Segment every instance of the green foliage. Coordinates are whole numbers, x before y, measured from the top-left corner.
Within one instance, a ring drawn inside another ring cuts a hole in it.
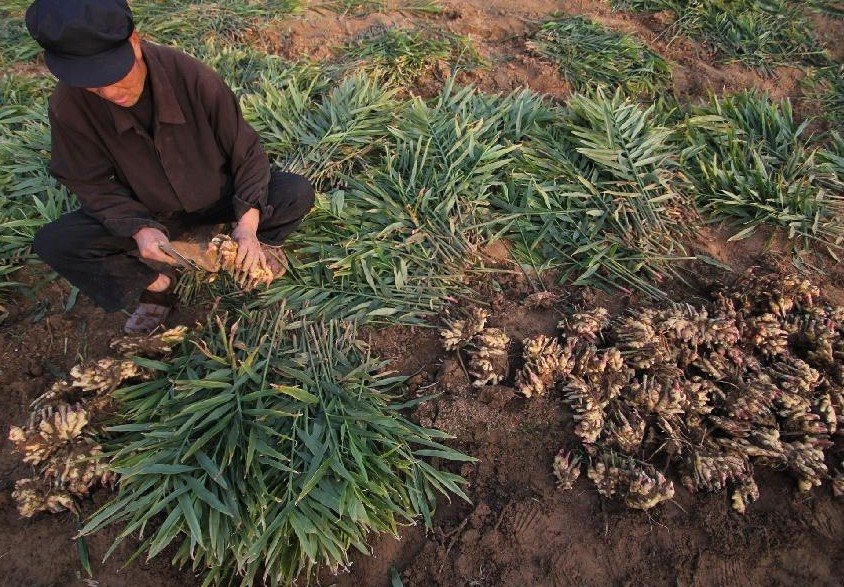
[[[241,96],[255,92],[260,92],[265,80],[283,78],[289,71],[296,70],[303,71],[309,69],[307,65],[289,64],[278,56],[255,50],[247,46],[234,46],[220,43],[214,40],[207,40],[202,45],[191,48],[190,54],[202,61],[217,72],[237,95]]]
[[[437,0],[405,0],[397,6],[396,10],[403,12],[409,13],[426,15],[427,14],[440,14],[443,12],[443,8]]]
[[[131,6],[138,29],[144,37],[161,44],[171,44],[189,51],[199,50],[205,43],[214,42],[223,45],[244,46],[258,37],[259,30],[277,18],[293,13],[301,7],[301,0],[263,0],[259,2],[244,2],[240,0],[223,0],[196,2],[189,0],[171,0],[167,2],[159,2],[152,0],[133,1]]]
[[[517,252],[536,266],[549,260],[575,278],[575,283],[631,287],[655,296],[662,294],[653,284],[664,278],[669,260],[685,257],[685,253],[678,241],[689,222],[683,212],[684,198],[674,190],[677,164],[671,139],[671,130],[655,124],[654,106],[646,109],[623,97],[620,90],[610,96],[600,89],[590,95],[575,95],[570,99],[557,124],[549,127],[523,147],[524,164],[518,167],[505,200],[497,202],[508,222],[506,233],[517,246]]]
[[[315,11],[327,10],[346,15],[365,15],[383,11],[385,7],[381,0],[327,0],[308,7]]]
[[[20,283],[13,281],[13,274],[22,267],[18,264],[10,264],[0,261],[0,325],[2,325],[8,317],[9,313],[4,303],[10,296],[11,291],[21,286]]]
[[[244,2],[240,0],[220,0],[197,2],[190,0],[169,0],[165,2],[150,0],[137,0],[130,3],[137,27],[144,37],[158,43],[175,45],[192,52],[201,50],[206,43],[213,43],[245,47],[249,41],[255,41],[261,28],[278,19],[301,9],[302,2],[298,0],[262,0],[258,2]],[[40,54],[42,48],[29,36],[24,23],[24,12],[32,0],[5,0],[0,8],[0,67],[5,68],[16,63],[31,62]]]
[[[344,50],[347,59],[351,59],[365,70],[383,72],[389,82],[404,86],[411,84],[433,65],[441,61],[472,64],[480,61],[479,55],[471,49],[471,43],[468,39],[454,35],[433,34],[429,31],[423,30],[384,29],[380,27],[359,37],[347,45]],[[463,58],[468,55],[468,60]]]
[[[831,65],[813,70],[807,77],[805,83],[808,89],[807,96],[817,100],[823,117],[844,123],[844,64],[831,64]]]
[[[676,11],[683,3],[677,0],[608,0],[614,9],[642,12],[654,12],[666,10]]]
[[[47,172],[50,148],[49,124],[46,113],[46,89],[48,81],[43,78],[9,75],[0,78],[0,168],[0,266],[18,263],[28,258],[32,237],[37,229],[73,207],[74,202]],[[0,282],[4,281],[7,274],[0,271]]]
[[[840,193],[842,185],[844,187],[844,137],[840,134],[834,131],[831,135],[827,144],[818,151],[817,158],[819,164],[825,173],[831,176],[832,180],[828,185],[834,189],[837,187]]]
[[[631,36],[618,33],[607,29],[582,17],[569,17],[545,23],[528,43],[528,47],[544,57],[558,64],[561,72],[577,91],[584,91],[600,84],[620,89],[633,94],[654,94],[670,82],[670,68],[662,58],[648,49],[643,43]]]
[[[46,119],[46,97],[53,82],[47,77],[8,73],[0,77],[0,300],[6,299],[9,291],[17,285],[12,279],[15,272],[31,257],[30,248],[33,235],[43,224],[58,217],[71,204],[66,193],[58,189],[55,182],[46,172],[47,154],[49,150],[49,130]],[[0,305],[0,322],[6,314]]]
[[[309,9],[318,11],[328,10],[346,15],[365,15],[386,10],[385,4],[380,0],[327,0],[308,6]],[[392,9],[400,12],[424,14],[438,14],[442,12],[442,8],[437,0],[406,0]]]
[[[751,90],[721,99],[714,98],[712,104],[694,110],[687,123],[687,147],[684,153],[685,168],[695,188],[699,204],[717,218],[736,218],[747,227],[732,238],[743,238],[763,222],[787,228],[790,238],[819,239],[831,245],[838,245],[844,235],[841,220],[844,208],[844,185],[817,163],[815,150],[811,149],[803,137],[807,122],[798,125],[794,120],[790,104],[787,100],[776,103],[763,94]]]
[[[770,74],[775,66],[802,63],[821,64],[827,60],[811,34],[811,22],[806,16],[804,3],[781,0],[611,0],[612,6],[622,9],[644,11],[670,10],[675,13],[676,19],[669,29],[672,34],[684,34],[707,44],[722,61],[739,61],[766,74]]]
[[[319,190],[338,183],[341,175],[359,169],[367,156],[381,148],[381,144],[387,135],[387,126],[393,123],[399,105],[395,98],[396,90],[382,84],[377,75],[358,74],[335,83],[307,68],[290,69],[282,76],[265,79],[258,92],[244,100],[244,112],[262,136],[264,146],[271,155],[283,161],[283,167],[307,175]]]
[[[47,75],[30,75],[22,73],[7,73],[0,76],[0,124],[4,130],[11,128],[13,123],[19,123],[27,119],[22,113],[30,108],[43,113],[36,116],[43,119],[43,114],[46,110],[46,100],[55,84],[54,79]],[[9,121],[12,116],[16,121]]]
[[[844,17],[844,3],[839,0],[791,0],[794,2],[800,4],[804,3],[818,12],[840,18]]]
[[[679,14],[689,2],[681,0],[608,0],[615,9],[643,12],[655,12],[669,10]],[[823,13],[835,16],[844,16],[844,4],[838,0],[787,0],[788,3],[800,8],[807,7]],[[773,11],[783,4],[767,2],[753,2],[748,8],[753,9],[757,7],[767,10]]]
[[[445,298],[461,289],[460,281],[478,252],[478,247],[490,238],[484,223],[488,221],[488,197],[511,162],[514,147],[500,144],[500,132],[518,114],[510,101],[483,103],[471,89],[447,91],[432,105],[415,99],[404,108],[370,108],[370,121],[352,132],[361,134],[361,146],[374,141],[382,146],[370,154],[356,173],[342,173],[335,188],[318,201],[318,209],[289,240],[302,261],[294,262],[287,278],[269,288],[264,301],[271,304],[283,300],[300,316],[326,316],[365,321],[413,321],[437,311]],[[296,120],[311,125],[316,117],[305,115]],[[342,123],[342,116],[325,117]],[[351,109],[362,114],[360,103]],[[377,120],[390,111],[390,119]],[[324,101],[319,106],[334,108]],[[337,104],[351,104],[347,98]],[[361,84],[366,78],[356,77]]]
[[[322,564],[334,569],[347,564],[350,548],[369,553],[366,539],[370,533],[397,532],[399,526],[420,520],[430,528],[437,495],[453,493],[467,499],[461,488],[464,480],[455,474],[438,471],[425,461],[429,456],[455,461],[475,460],[442,444],[447,434],[414,425],[398,411],[420,401],[398,405],[391,393],[404,378],[390,376],[370,358],[351,330],[329,322],[298,329],[277,308],[242,316],[236,322],[222,317],[182,355],[165,362],[138,360],[158,374],[155,380],[117,390],[123,421],[112,427],[108,446],[112,468],[121,475],[119,494],[90,518],[82,533],[87,535],[114,523],[126,523],[114,546],[137,532],[145,538],[137,554],[156,555],[173,542],[176,546],[175,562],[205,573],[204,584],[287,585],[300,576],[310,579]]]
[[[521,243],[522,258],[538,266],[562,266],[581,283],[628,285],[659,296],[646,277],[663,278],[666,261],[686,255],[676,241],[685,225],[677,213],[680,198],[671,188],[675,162],[668,145],[669,130],[660,126],[654,107],[646,110],[620,97],[577,98],[568,110],[554,111],[537,96],[524,91],[505,97],[484,95],[471,88],[455,89],[452,80],[434,103],[416,99],[402,104],[374,78],[359,74],[332,85],[317,77],[295,75],[273,81],[247,99],[247,110],[274,153],[295,170],[308,174],[322,190],[316,209],[287,243],[295,252],[288,275],[265,292],[260,303],[269,305],[284,299],[299,321],[323,315],[366,323],[372,321],[409,322],[437,311],[472,267],[480,247],[501,236]]]
[[[6,0],[0,8],[0,70],[7,71],[15,64],[33,62],[42,50],[30,36],[25,26],[24,17],[25,9],[30,3],[29,1],[15,0]]]

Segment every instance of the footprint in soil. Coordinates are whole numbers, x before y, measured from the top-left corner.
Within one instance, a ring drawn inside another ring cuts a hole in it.
[[[601,557],[592,549],[579,543],[572,543],[566,548],[558,552],[550,561],[551,568],[549,575],[552,587],[591,587],[599,585],[610,585],[614,583],[607,569],[600,563]]]
[[[532,545],[539,541],[541,542],[543,532],[537,530],[537,525],[541,518],[540,504],[534,501],[524,503],[520,503],[513,506],[510,514],[511,518],[509,525],[516,540],[523,545]]]
[[[827,539],[837,541],[842,540],[844,532],[844,514],[838,506],[828,500],[820,500],[815,503],[811,514],[805,516],[807,523],[822,536]]]
[[[700,557],[690,587],[733,587],[746,583],[747,572],[741,559],[725,557],[722,553],[703,553]]]
[[[504,542],[515,547],[514,556],[527,556],[539,562],[539,567],[531,571],[528,565],[522,567],[522,578],[527,584],[554,587],[582,587],[613,584],[611,571],[605,567],[606,558],[593,548],[577,542],[567,522],[552,517],[541,502],[533,499],[507,505],[499,523]],[[531,576],[531,572],[542,573]]]

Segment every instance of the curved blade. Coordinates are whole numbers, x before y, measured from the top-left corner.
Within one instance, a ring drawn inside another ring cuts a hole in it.
[[[173,243],[160,244],[160,249],[174,260],[179,265],[187,269],[210,272],[215,272],[219,270],[219,263],[210,257],[201,246],[196,243],[180,242],[171,242]]]

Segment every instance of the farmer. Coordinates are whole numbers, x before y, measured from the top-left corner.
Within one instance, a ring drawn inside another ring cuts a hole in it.
[[[174,259],[161,250],[189,227],[233,221],[232,239],[238,244],[237,267],[243,273],[259,267],[278,273],[286,259],[277,245],[295,230],[314,203],[314,191],[305,177],[273,170],[255,132],[244,119],[234,94],[213,70],[182,52],[140,40],[127,0],[36,0],[26,11],[26,25],[33,38],[44,48],[46,66],[59,81],[49,101],[52,144],[50,172],[79,198],[82,207],[43,227],[35,236],[33,248],[44,261],[108,312],[139,303],[124,327],[128,333],[147,332],[162,324],[174,302],[175,277],[159,263],[172,264]]]

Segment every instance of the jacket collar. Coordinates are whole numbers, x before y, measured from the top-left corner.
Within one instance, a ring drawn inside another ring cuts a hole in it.
[[[166,72],[158,56],[156,46],[146,42],[142,42],[142,51],[147,68],[148,82],[152,82],[155,125],[160,123],[175,124],[182,124],[186,123],[185,117]],[[120,134],[134,127],[134,120],[126,108],[113,104],[107,103],[112,113],[116,129]]]

